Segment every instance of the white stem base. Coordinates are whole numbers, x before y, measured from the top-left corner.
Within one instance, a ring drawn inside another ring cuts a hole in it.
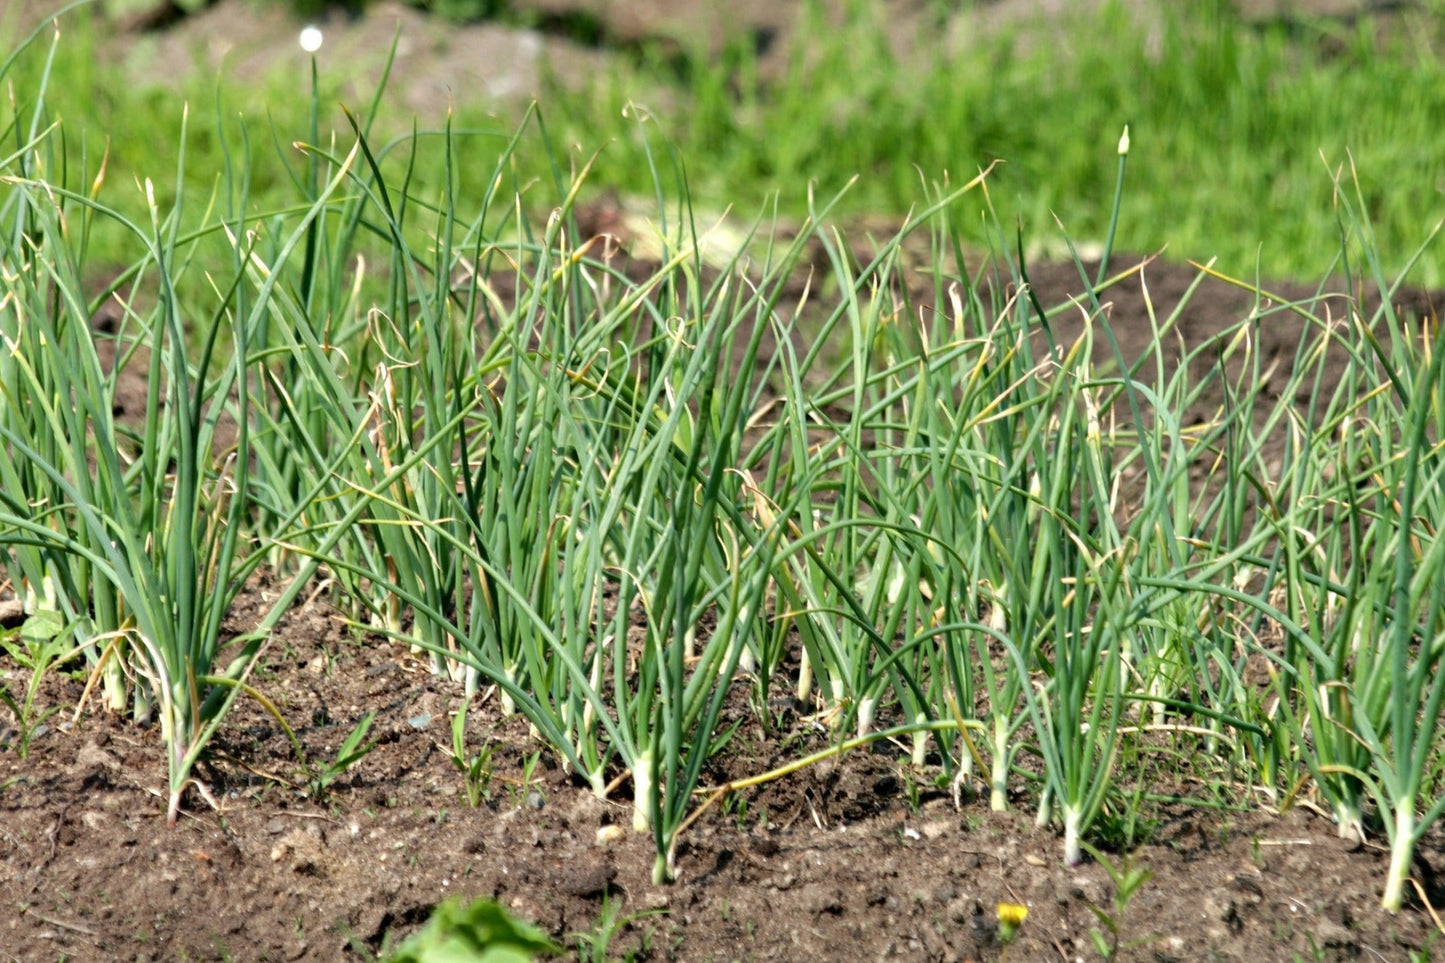
[[[864,697],[859,700],[857,727],[857,737],[861,739],[867,736],[871,730],[873,720],[876,710],[877,700],[873,697]]]
[[[921,767],[926,764],[929,733],[925,730],[921,730],[914,733],[912,737],[912,762],[914,766]],[[920,712],[915,719],[915,724],[922,725],[928,722],[926,714]]]
[[[1364,835],[1362,815],[1358,804],[1342,802],[1334,806],[1337,825],[1338,838],[1364,843]]]
[[[806,705],[811,697],[813,680],[813,673],[808,650],[804,648],[800,657],[799,675],[796,693],[799,704]]]
[[[516,712],[515,699],[504,689],[500,689],[500,706],[503,717],[509,717]],[[504,674],[508,682],[515,683],[516,675],[514,669],[504,669]]]
[[[1395,815],[1395,832],[1392,843],[1391,858],[1385,889],[1382,899],[1382,907],[1392,914],[1398,912],[1402,906],[1405,884],[1409,878],[1415,845],[1415,815],[1413,798],[1400,802]]]
[[[1035,826],[1040,829],[1048,827],[1052,821],[1053,809],[1053,801],[1052,788],[1046,785],[1041,794],[1035,820]]]
[[[646,832],[651,828],[650,809],[650,798],[654,776],[653,769],[653,759],[650,752],[644,752],[638,758],[633,768],[632,777],[634,788],[634,803],[633,828],[635,832]]]
[[[1002,812],[1008,809],[1007,795],[1008,765],[1008,733],[1002,725],[996,725],[993,752],[990,787],[990,811]]]
[[[1082,812],[1066,804],[1063,808],[1065,831],[1065,862],[1068,867],[1077,866],[1082,862],[1083,856],[1081,846],[1081,824]]]

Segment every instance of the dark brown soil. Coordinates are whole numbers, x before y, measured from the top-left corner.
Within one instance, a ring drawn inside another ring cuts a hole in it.
[[[0,727],[0,960],[200,959],[305,960],[365,959],[414,930],[448,895],[492,897],[573,949],[614,925],[606,956],[684,960],[1073,960],[1098,958],[1089,931],[1102,927],[1090,907],[1118,916],[1106,866],[1063,867],[1057,835],[1034,828],[1029,810],[997,816],[975,799],[959,809],[935,787],[936,769],[913,770],[907,747],[884,744],[749,791],[706,813],[684,836],[676,885],[651,885],[652,839],[627,832],[617,843],[599,843],[599,829],[631,822],[623,796],[604,802],[568,779],[517,718],[503,719],[495,698],[474,706],[468,724],[469,748],[492,747],[489,797],[471,809],[450,756],[450,716],[462,701],[459,686],[435,677],[407,649],[351,629],[321,600],[296,607],[270,643],[252,682],[279,707],[314,762],[328,761],[364,713],[375,709],[375,750],[321,794],[306,793],[306,774],[274,720],[252,701],[240,701],[198,771],[220,804],[213,810],[194,792],[179,826],[165,825],[163,755],[157,731],[112,718],[91,702],[71,721],[85,681],[55,671],[43,685],[41,703],[61,708],[21,760],[9,716]],[[1212,808],[1165,803],[1146,805],[1145,845],[1110,859],[1153,871],[1122,916],[1122,958],[1145,960],[1404,960],[1436,943],[1435,924],[1418,901],[1395,917],[1377,909],[1387,856],[1378,845],[1347,845],[1307,803],[1275,815],[1242,791]],[[1135,358],[1152,343],[1142,276],[1157,316],[1167,316],[1197,274],[1191,268],[1155,263],[1105,295],[1125,357]],[[784,703],[779,728],[767,736],[747,720],[711,779],[759,773],[827,745],[827,737]],[[1252,295],[1211,280],[1197,291],[1181,316],[1180,334],[1199,344],[1249,313]],[[1415,871],[1432,903],[1445,897],[1445,839],[1437,831],[1421,846]],[[1074,266],[1038,266],[1031,275],[1046,305],[1081,287]],[[1277,313],[1260,326],[1261,351],[1288,358],[1301,333]],[[997,938],[996,904],[1022,902],[1030,912],[1018,938],[1006,951]],[[238,631],[258,619],[271,587],[259,579],[232,615]],[[25,685],[27,673],[6,658],[0,665],[11,692]],[[748,682],[735,684],[735,715],[750,721]],[[1433,317],[1429,296],[1411,294],[1410,311]],[[1198,794],[1197,787],[1142,787],[1165,794]],[[1302,299],[1315,291],[1281,285],[1280,296]],[[1079,321],[1065,316],[1056,331],[1066,341]],[[1026,808],[1031,795],[1020,782],[1015,803]]]

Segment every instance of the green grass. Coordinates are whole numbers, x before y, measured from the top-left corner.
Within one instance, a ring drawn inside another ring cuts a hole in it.
[[[891,54],[865,12],[850,28],[808,32],[824,40],[786,80],[770,89],[744,83],[740,99],[707,70],[678,110],[665,112],[662,124],[689,163],[695,192],[710,203],[730,202],[746,213],[773,190],[794,210],[810,181],[826,196],[861,175],[847,205],[854,210],[900,212],[918,203],[920,180],[961,182],[995,159],[1004,160],[990,187],[1004,224],[1021,218],[1030,238],[1053,233],[1053,213],[1076,239],[1103,241],[1112,171],[1107,148],[1129,122],[1140,168],[1124,201],[1118,245],[1129,251],[1169,250],[1175,259],[1219,257],[1231,270],[1250,271],[1257,255],[1266,274],[1317,276],[1339,248],[1338,230],[1329,213],[1330,171],[1354,157],[1377,232],[1386,249],[1408,250],[1423,219],[1445,215],[1445,163],[1425,146],[1445,103],[1445,65],[1431,48],[1372,42],[1368,19],[1342,38],[1344,50],[1325,56],[1315,43],[1326,31],[1247,28],[1214,2],[1162,5],[1164,22],[1154,33],[1117,9],[1059,26],[1019,53],[1004,36],[950,54],[924,49],[901,61]],[[606,110],[567,97],[552,101],[552,120],[567,143],[593,144],[610,135],[620,148],[605,152],[596,172],[604,182],[637,186],[627,137],[606,127],[633,94],[631,79],[604,86]],[[1420,280],[1437,284],[1442,276],[1432,268]]]
[[[12,149],[0,157],[0,567],[33,611],[88,662],[110,709],[158,723],[169,752],[169,814],[207,794],[192,772],[238,697],[275,709],[252,672],[278,620],[315,574],[327,574],[333,605],[371,633],[414,645],[471,694],[489,684],[597,794],[630,783],[636,831],[652,835],[657,882],[675,876],[678,840],[712,802],[846,749],[908,739],[907,761],[960,792],[983,777],[994,809],[1023,797],[1076,863],[1118,810],[1138,807],[1148,770],[1216,758],[1205,785],[1283,811],[1307,795],[1349,833],[1385,838],[1393,854],[1383,905],[1400,909],[1414,845],[1445,811],[1440,719],[1445,710],[1445,540],[1445,338],[1384,306],[1371,317],[1330,318],[1315,298],[1289,303],[1256,288],[1256,308],[1175,364],[1166,357],[1190,298],[1154,321],[1154,351],[1125,358],[1100,301],[1124,278],[1102,279],[1080,305],[1004,296],[1025,286],[1008,211],[990,177],[920,188],[916,211],[861,259],[835,223],[850,194],[812,194],[796,234],[763,222],[723,260],[704,261],[686,160],[638,117],[622,139],[648,174],[659,261],[638,278],[577,245],[576,202],[602,174],[574,170],[533,115],[478,166],[459,127],[391,142],[374,133],[373,108],[346,115],[347,135],[320,135],[321,80],[297,114],[247,124],[216,108],[210,134],[176,131],[176,156],[142,157],[99,178],[96,144],[52,125],[64,46],[29,50],[0,127]],[[760,696],[786,684],[827,723],[830,747],[722,788],[703,786],[708,760],[730,750],[729,695],[742,684]],[[1385,240],[1371,189],[1344,176],[1315,204],[1290,196],[1297,217],[1330,224],[1353,288],[1391,291],[1403,269],[1429,263],[1436,234],[1415,215],[1409,248]],[[1098,237],[1129,244],[1133,182],[1160,177],[1137,135],[1126,159],[1111,124],[1097,146]],[[264,564],[286,586],[256,629],[234,639],[222,631],[229,603]],[[1273,393],[1257,345],[1260,325],[1300,320],[1299,348]],[[118,423],[106,341],[147,383],[142,420]],[[118,330],[94,331],[89,276],[117,270]],[[1089,323],[1070,341],[1056,319],[1084,311]],[[985,266],[961,272],[962,251],[988,247]],[[1209,418],[1185,420],[1203,397],[1223,398]],[[1247,665],[1268,665],[1268,690],[1246,683]],[[24,724],[35,708],[11,693],[3,703]],[[815,270],[806,311],[791,282]],[[363,753],[367,717],[341,755]]]
[[[1004,160],[989,185],[1002,224],[1022,223],[1029,241],[1060,256],[1053,216],[1081,243],[1103,241],[1112,173],[1108,147],[1129,122],[1138,166],[1119,221],[1119,250],[1167,250],[1174,259],[1219,257],[1221,268],[1238,274],[1313,277],[1326,272],[1341,242],[1331,210],[1332,172],[1353,160],[1382,251],[1408,251],[1423,225],[1445,215],[1445,161],[1427,148],[1445,108],[1445,60],[1438,56],[1441,28],[1422,11],[1411,32],[1377,42],[1371,20],[1247,26],[1213,1],[1165,6],[1162,24],[1139,24],[1115,6],[1020,45],[1004,34],[950,52],[923,47],[901,60],[881,41],[876,5],[864,4],[848,26],[800,31],[815,39],[785,76],[763,85],[750,54],[733,47],[719,60],[685,59],[689,87],[679,87],[677,61],[659,56],[627,59],[580,94],[553,87],[541,106],[556,143],[576,146],[560,163],[578,168],[599,148],[590,185],[650,196],[644,139],[626,109],[632,101],[657,114],[658,128],[688,167],[692,200],[704,211],[731,208],[746,221],[777,197],[785,218],[805,217],[808,187],[830,197],[858,176],[838,212],[904,216],[935,182],[961,183],[994,160]],[[111,179],[124,195],[136,173],[171,165],[179,136],[177,96],[134,86],[97,55],[101,41],[77,23],[59,52],[47,98],[77,157],[83,145],[93,166],[109,144]],[[212,77],[192,77],[179,88],[190,105],[191,192],[207,194],[221,165],[221,131],[244,113],[253,125],[251,197],[263,209],[285,196],[295,152],[264,129],[268,116],[280,131],[302,128],[308,107],[294,96],[296,77],[287,75],[258,86],[228,85],[217,95]],[[460,102],[453,128],[479,132],[466,149],[486,156],[500,149],[521,116],[520,109],[493,118],[478,105]],[[323,76],[321,135],[344,122],[332,108],[342,78]],[[442,182],[438,150],[418,156],[412,182],[430,189]],[[533,144],[521,144],[515,155],[521,170],[544,171],[549,161]],[[40,65],[32,55],[19,65],[20,91],[31,90]],[[468,194],[484,188],[475,181],[488,165],[468,164],[458,174]],[[975,219],[958,225],[966,240],[982,246],[987,225]],[[1416,273],[1420,284],[1445,283],[1433,261]],[[388,114],[382,129],[404,135],[408,118]],[[116,203],[137,210],[133,196]]]

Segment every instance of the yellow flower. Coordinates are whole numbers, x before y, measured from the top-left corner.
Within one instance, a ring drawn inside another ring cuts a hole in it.
[[[1015,937],[1020,926],[1029,914],[1026,906],[1002,902],[997,905],[997,915],[999,923],[999,938],[1005,942],[1011,941]]]

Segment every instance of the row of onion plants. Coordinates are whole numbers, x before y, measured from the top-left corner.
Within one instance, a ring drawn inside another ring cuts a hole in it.
[[[0,240],[0,566],[31,609],[59,613],[110,709],[158,723],[169,754],[169,813],[174,820],[207,742],[243,695],[277,711],[250,675],[289,605],[314,585],[372,639],[412,647],[467,698],[490,686],[595,794],[631,785],[635,829],[654,835],[658,881],[675,875],[678,837],[700,810],[709,759],[749,732],[734,706],[754,704],[760,732],[781,689],[840,747],[904,739],[901,763],[931,771],[960,798],[980,784],[994,810],[1027,798],[1043,824],[1061,824],[1067,863],[1120,792],[1121,758],[1188,745],[1221,761],[1204,779],[1252,786],[1260,803],[1284,809],[1310,794],[1331,810],[1344,833],[1386,835],[1393,853],[1384,904],[1399,908],[1414,845],[1442,813],[1438,722],[1445,689],[1440,539],[1445,396],[1437,331],[1396,316],[1359,208],[1339,193],[1347,276],[1368,276],[1384,307],[1366,317],[1362,291],[1338,320],[1320,298],[1287,303],[1258,288],[1250,314],[1200,345],[1180,333],[1192,292],[1152,322],[1147,352],[1127,355],[1109,321],[1110,291],[1147,282],[1147,268],[1079,270],[1081,298],[1044,306],[1004,236],[986,253],[960,244],[957,218],[990,213],[986,173],[956,188],[933,188],[897,235],[863,246],[832,227],[832,203],[813,202],[800,229],[726,232],[691,211],[683,172],[665,150],[651,154],[657,191],[645,265],[578,231],[586,161],[535,176],[519,167],[517,144],[547,135],[536,115],[514,135],[451,129],[381,141],[373,133],[381,99],[326,138],[314,93],[310,129],[294,140],[217,116],[227,165],[200,203],[186,194],[184,138],[165,200],[145,181],[142,222],[111,203],[104,158],[76,150],[46,113],[43,88],[7,116]],[[230,605],[263,568],[285,587],[256,625],[230,625]],[[120,236],[136,258],[99,287],[85,254],[92,231]],[[248,187],[264,166],[293,180],[298,201],[286,210],[256,211]],[[1263,326],[1289,322],[1302,332],[1296,357],[1273,363],[1257,350]],[[125,378],[145,384],[143,410],[116,417]],[[414,177],[422,151],[441,154],[440,187]],[[116,312],[111,331],[92,323],[101,305]]]

